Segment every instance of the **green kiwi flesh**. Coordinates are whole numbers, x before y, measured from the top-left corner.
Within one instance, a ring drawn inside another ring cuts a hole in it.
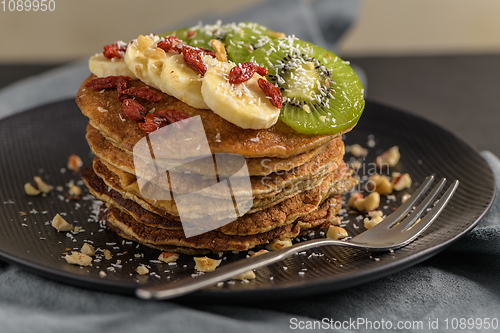
[[[273,32],[266,27],[256,23],[250,22],[243,22],[233,26],[232,28],[226,35],[224,41],[227,54],[229,60],[238,63],[244,62],[253,51],[273,39],[275,39]]]
[[[270,41],[251,53],[246,61],[253,61],[268,69],[267,79],[281,90],[283,98],[283,105],[278,119],[298,132],[306,134],[335,134],[345,131],[357,123],[364,109],[364,91],[361,83],[349,64],[331,52],[313,44],[291,37]]]

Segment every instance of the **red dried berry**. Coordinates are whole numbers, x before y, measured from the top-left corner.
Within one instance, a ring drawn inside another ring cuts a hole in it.
[[[267,69],[263,67],[257,66],[256,69],[257,74],[261,75],[262,76],[266,76],[268,74],[268,70]]]
[[[229,83],[233,84],[237,84],[242,83],[250,79],[256,71],[259,75],[264,76],[268,73],[267,69],[263,68],[252,62],[247,62],[245,63],[241,63],[236,66],[232,68],[229,74]]]
[[[188,66],[201,76],[204,76],[207,70],[206,66],[202,60],[201,56],[202,50],[200,49],[195,48],[186,46],[183,46],[181,51],[186,64]]]
[[[157,43],[157,47],[160,48],[166,52],[166,53],[170,51],[175,51],[179,52],[179,49],[176,47],[181,44],[182,44],[182,41],[178,38],[174,36],[168,36],[161,40]]]
[[[280,90],[275,86],[271,83],[265,79],[259,78],[258,80],[258,84],[259,86],[263,91],[267,97],[269,97],[272,105],[279,109],[281,109],[283,100]]]
[[[96,78],[88,82],[87,82],[85,86],[91,89],[96,90],[115,88],[120,84],[121,85],[125,84],[126,86],[131,80],[131,78],[127,76],[107,76],[109,77],[104,77]]]
[[[138,125],[141,130],[146,133],[149,134],[169,124],[166,118],[152,114],[147,114],[145,118],[144,119],[144,123],[139,123]]]
[[[123,78],[124,77],[120,77],[117,81],[116,85],[117,91],[117,96],[118,100],[120,100],[122,99],[123,91],[127,89],[128,88],[128,84],[130,80],[127,76],[128,80]]]
[[[170,124],[172,124],[177,128],[181,130],[185,128],[189,123],[191,118],[186,114],[176,110],[170,109],[166,109],[168,110],[160,110],[156,112],[155,111],[155,115],[165,117],[169,123]]]
[[[208,55],[212,57],[212,58],[216,58],[216,55],[214,51],[204,48],[199,48],[200,52],[206,55]]]
[[[117,58],[123,58],[123,56],[126,51],[127,47],[127,43],[120,42],[116,42],[105,46],[104,47],[103,55],[108,59]]]
[[[132,88],[125,89],[122,93],[122,95],[131,96],[132,96],[143,99],[149,102],[154,103],[160,101],[162,98],[160,94],[155,91],[152,90],[144,87],[130,87]]]
[[[137,122],[141,122],[144,118],[147,113],[147,109],[136,101],[137,100],[129,99],[125,99],[122,104],[122,111],[124,115],[125,116],[131,120]]]

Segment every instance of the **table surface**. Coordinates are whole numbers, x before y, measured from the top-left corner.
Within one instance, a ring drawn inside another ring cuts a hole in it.
[[[498,131],[500,127],[500,119],[496,99],[498,92],[500,73],[500,54],[486,55],[425,56],[419,57],[380,57],[350,58],[351,63],[363,69],[367,77],[367,98],[422,116],[453,132],[479,150],[488,150],[500,157],[500,143]],[[0,64],[0,88],[23,78],[55,68],[60,64],[38,65],[18,65]]]

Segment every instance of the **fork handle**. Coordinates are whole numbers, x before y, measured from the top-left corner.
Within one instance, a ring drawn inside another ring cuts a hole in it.
[[[366,248],[364,246],[337,240],[326,239],[314,239],[296,244],[290,247],[241,260],[235,262],[221,267],[215,271],[193,278],[184,278],[171,283],[154,286],[141,287],[136,290],[136,296],[143,299],[150,299],[163,300],[181,296],[232,278],[237,275],[245,272],[275,263],[292,255],[311,248],[327,245],[334,245],[348,247]]]

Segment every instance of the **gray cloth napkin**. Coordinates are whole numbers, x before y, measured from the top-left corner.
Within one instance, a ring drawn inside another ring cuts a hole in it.
[[[423,328],[403,331],[427,332],[450,331],[454,318],[500,318],[500,287],[497,282],[500,272],[500,198],[496,198],[492,209],[476,228],[462,240],[443,252],[422,263],[384,278],[359,286],[333,293],[282,301],[270,300],[257,304],[222,305],[179,302],[147,302],[130,297],[87,290],[62,284],[42,278],[0,261],[0,332],[111,332],[251,332],[285,332],[298,330],[299,326],[323,320],[335,320],[348,324],[336,331],[351,332],[371,331],[365,326],[352,326],[353,322],[368,321],[376,325],[382,321],[407,324],[422,322]],[[333,49],[335,43],[355,17],[358,1],[327,1],[276,0],[236,14],[224,21],[257,21],[277,31],[285,31]],[[0,91],[0,118],[42,103],[73,97],[82,80],[89,74],[85,60],[19,82]],[[500,186],[500,160],[489,152],[482,152],[483,156],[495,172],[497,186]],[[435,325],[437,319],[438,329],[429,329],[429,324]]]

